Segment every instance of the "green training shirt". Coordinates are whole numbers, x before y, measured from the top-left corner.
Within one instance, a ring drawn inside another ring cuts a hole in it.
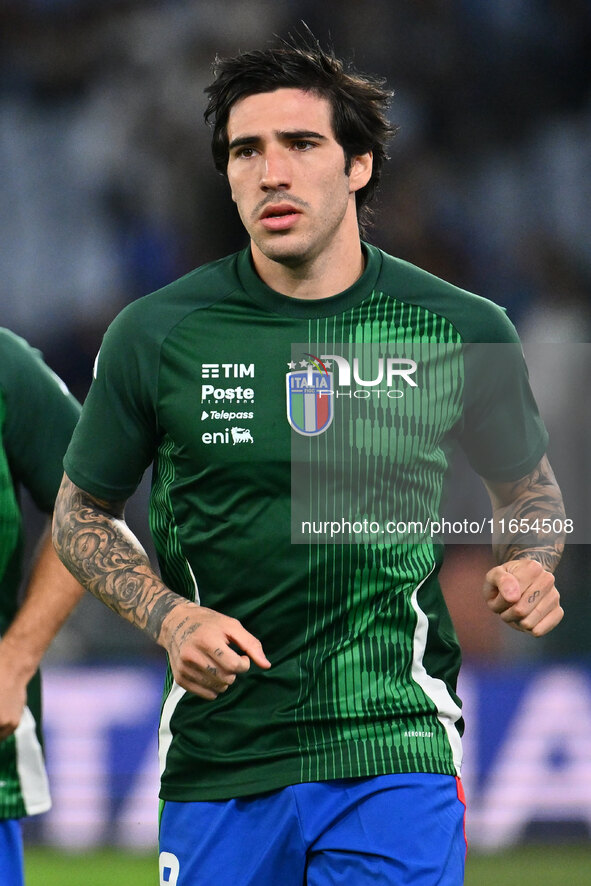
[[[461,761],[461,708],[455,690],[461,655],[437,579],[443,549],[422,529],[412,536],[375,534],[390,518],[436,517],[453,444],[460,443],[475,469],[488,479],[515,480],[532,470],[546,450],[546,434],[533,401],[517,335],[501,309],[365,244],[366,272],[351,288],[331,298],[300,301],[273,292],[256,276],[248,250],[203,267],[128,306],[111,325],[101,347],[94,380],[64,464],[71,481],[102,500],[124,500],[135,490],[147,466],[153,462],[150,522],[163,580],[178,593],[238,619],[260,640],[273,668],[264,672],[254,667],[214,701],[202,701],[166,679],[160,727],[161,797],[172,800],[223,799],[268,791],[292,783],[408,771],[457,774]],[[504,342],[507,355],[493,367],[478,348]],[[345,526],[336,543],[317,527],[330,516]],[[359,533],[343,524],[372,525]]]
[[[0,329],[0,634],[4,633],[18,609],[18,592],[22,577],[23,529],[19,498],[20,487],[26,487],[40,511],[51,514],[62,476],[62,460],[79,413],[79,406],[62,383],[43,361],[41,355],[23,340],[5,329]],[[16,732],[0,743],[0,818],[18,818],[47,811],[50,801],[41,745],[40,702],[40,683],[38,674],[30,681],[27,691],[27,704]]]

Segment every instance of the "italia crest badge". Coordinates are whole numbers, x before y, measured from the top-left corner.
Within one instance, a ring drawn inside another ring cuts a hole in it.
[[[307,359],[299,362],[300,369],[296,371],[296,363],[292,361],[288,364],[289,370],[286,376],[287,420],[295,432],[308,437],[320,435],[328,429],[333,419],[333,400],[334,396],[333,375],[329,370],[329,364],[325,364],[317,357],[311,354],[306,354]]]

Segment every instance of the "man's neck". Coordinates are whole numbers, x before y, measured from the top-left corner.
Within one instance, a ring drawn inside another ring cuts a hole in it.
[[[286,264],[272,259],[262,253],[253,242],[251,246],[254,265],[259,277],[273,290],[289,297],[314,300],[331,297],[347,289],[357,281],[364,271],[365,261],[360,241],[358,238],[353,246],[340,256],[326,252],[308,261],[297,264]]]

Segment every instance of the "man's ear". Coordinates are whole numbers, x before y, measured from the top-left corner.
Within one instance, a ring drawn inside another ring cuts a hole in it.
[[[368,152],[364,154],[355,156],[351,159],[349,172],[350,188],[352,192],[358,191],[368,183],[371,177],[373,168],[373,152]]]

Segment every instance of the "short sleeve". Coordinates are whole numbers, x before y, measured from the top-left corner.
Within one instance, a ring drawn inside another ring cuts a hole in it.
[[[3,443],[15,482],[27,488],[36,504],[41,510],[48,513],[52,511],[63,472],[62,461],[80,412],[80,406],[65,385],[45,363],[40,353],[34,349],[23,339],[1,328],[0,333],[0,383],[5,405]]]
[[[137,488],[145,470],[154,458],[158,437],[155,403],[159,358],[159,349],[156,342],[138,321],[137,303],[133,303],[115,319],[105,334],[95,365],[93,381],[83,407],[82,414],[64,461],[65,471],[74,483],[92,495],[110,501],[125,501]]]
[[[460,442],[472,466],[484,479],[500,482],[512,482],[530,473],[545,453],[548,442],[548,436],[531,389],[528,372],[521,344],[516,331],[508,319],[504,316],[496,331],[494,343],[486,342],[464,345],[465,392],[464,397],[464,416]]]

